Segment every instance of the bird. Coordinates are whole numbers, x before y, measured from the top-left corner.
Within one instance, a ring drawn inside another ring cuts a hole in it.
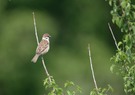
[[[36,63],[40,55],[46,54],[49,50],[50,49],[50,45],[49,38],[51,37],[48,33],[44,33],[46,34],[43,34],[42,39],[38,45],[36,49],[36,53],[34,57],[33,57],[31,61],[34,63]]]

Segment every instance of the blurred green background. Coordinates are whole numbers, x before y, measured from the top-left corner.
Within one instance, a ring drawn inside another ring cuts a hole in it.
[[[37,65],[30,62],[35,53],[36,45],[36,39],[34,34],[34,30],[32,14],[33,10],[35,12],[38,31],[39,38],[40,40],[44,33],[48,33],[52,36],[51,41],[51,47],[49,52],[44,57],[49,73],[53,76],[57,83],[62,87],[64,82],[68,80],[73,82],[81,87],[82,87],[83,91],[82,95],[89,95],[90,90],[94,88],[91,72],[89,65],[89,60],[87,47],[88,43],[90,43],[95,74],[98,85],[98,87],[106,87],[109,83],[114,89],[113,95],[124,95],[123,90],[123,86],[121,77],[111,73],[110,70],[111,62],[110,64],[110,59],[115,53],[115,46],[107,25],[108,22],[111,22],[110,8],[108,4],[105,0],[0,0],[0,95],[43,95],[47,92],[43,86],[43,81],[46,77],[43,67],[41,63],[41,59],[38,60]],[[115,26],[113,25],[114,32],[118,41],[120,38],[120,34],[114,30],[117,30]]]

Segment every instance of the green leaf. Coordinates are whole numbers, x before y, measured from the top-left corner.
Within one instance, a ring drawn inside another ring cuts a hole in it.
[[[116,19],[116,26],[117,24],[120,29],[121,27],[123,23],[123,22],[122,18],[118,17],[114,18]]]
[[[113,63],[110,68],[110,71],[113,72],[115,67],[115,65]]]
[[[67,93],[68,95],[72,95],[73,94],[69,91],[67,91]]]
[[[121,5],[122,8],[124,9],[125,8],[127,4],[125,0],[122,0]]]
[[[112,0],[109,0],[109,5],[112,6]]]
[[[74,86],[75,84],[71,81],[67,81],[64,85],[65,89],[66,88],[70,86]]]
[[[78,90],[81,94],[82,91],[82,88],[81,87],[77,85],[77,92]]]
[[[133,5],[132,6],[135,10],[135,5]]]
[[[120,42],[118,42],[118,47],[119,47],[123,44],[120,40]]]

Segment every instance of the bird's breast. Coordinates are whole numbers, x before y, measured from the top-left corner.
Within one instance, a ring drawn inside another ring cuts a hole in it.
[[[49,44],[44,51],[41,53],[44,54],[48,52],[50,47],[49,48]]]

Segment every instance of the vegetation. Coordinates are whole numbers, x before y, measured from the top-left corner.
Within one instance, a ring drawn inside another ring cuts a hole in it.
[[[111,67],[111,71],[118,73],[119,73],[120,76],[122,76],[124,83],[123,82],[125,94],[126,93],[130,95],[134,95],[135,93],[135,63],[134,65],[135,59],[135,51],[134,53],[135,47],[134,48],[135,44],[135,5],[130,1],[132,0],[109,0],[109,3],[113,8],[111,12],[112,16],[112,22],[116,24],[120,29],[123,34],[123,36],[122,40],[118,42],[117,49],[117,54],[110,59],[115,62]]]
[[[123,82],[125,94],[126,93],[130,95],[134,95],[135,93],[135,57],[135,21],[135,5],[132,4],[130,0],[109,0],[109,3],[112,8],[113,8],[111,12],[112,16],[112,22],[118,26],[123,34],[124,34],[122,40],[117,43],[117,42],[114,35],[112,30],[110,24],[109,25],[110,30],[114,39],[117,50],[117,51],[116,55],[111,58],[112,62],[113,60],[114,62],[111,67],[111,71],[114,72],[119,73],[120,76],[122,76],[124,83]],[[91,94],[89,95],[109,95],[108,92],[109,91],[112,89],[110,85],[107,89],[105,88],[98,88],[94,77],[93,79],[95,83],[95,89],[89,93]],[[53,80],[53,84],[49,85],[47,81],[45,81],[45,85],[47,89],[47,87],[51,87],[53,88],[51,92],[47,95],[66,95],[60,91],[64,91],[60,88],[59,89],[55,83],[54,78]],[[68,91],[67,90],[67,95],[75,95],[75,91],[72,92]],[[91,59],[91,55],[89,51],[90,60],[90,64],[92,62]],[[74,84],[72,81],[71,84]],[[91,74],[94,76],[93,74],[95,73]],[[92,67],[91,69],[93,69]],[[117,68],[117,72],[116,70]],[[68,84],[67,82],[66,84]],[[90,52],[90,49],[89,50]]]
[[[107,2],[100,0],[34,0],[0,0],[0,57],[0,95],[39,95],[43,94],[48,95],[135,95],[135,64],[134,66],[135,58],[135,47],[134,49],[135,43],[135,0],[107,0]],[[36,16],[38,34],[40,39],[42,34],[46,32],[52,36],[51,43],[51,49],[47,54],[37,61],[37,64],[32,64],[30,61],[35,54],[36,42],[34,34],[34,29],[32,15],[33,10],[35,12]],[[90,42],[92,54],[89,57],[88,53],[90,50],[89,48],[87,52],[87,46]],[[111,59],[112,64],[109,64],[109,60],[112,55],[114,55]],[[111,9],[112,20],[109,13],[110,9]],[[44,73],[45,66],[48,71]],[[106,25],[109,21],[109,27]],[[90,74],[90,72],[95,72],[95,74],[93,73]],[[110,20],[114,23],[112,25]],[[91,65],[93,59],[93,66]],[[90,57],[91,61],[88,61]],[[110,67],[111,73],[109,70]],[[112,72],[116,74],[112,74]]]

